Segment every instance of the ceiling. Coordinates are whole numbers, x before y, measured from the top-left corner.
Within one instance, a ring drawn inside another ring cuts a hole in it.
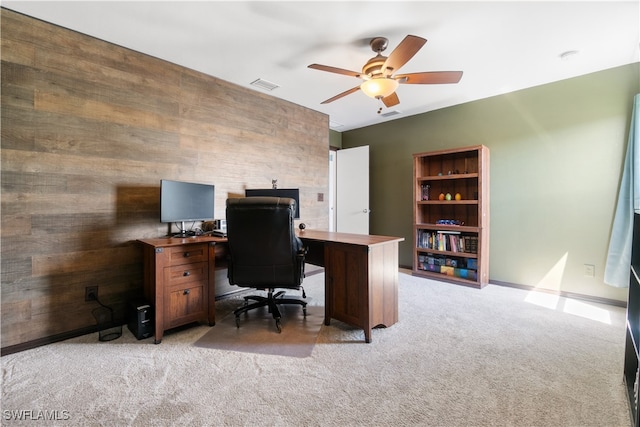
[[[3,7],[190,68],[254,90],[272,95],[329,115],[331,129],[345,131],[636,62],[640,61],[640,0],[614,1],[492,1],[411,1],[407,2],[355,1],[297,1],[213,1],[101,2],[95,1],[45,2],[4,0]],[[396,90],[401,103],[390,108],[359,91],[328,104],[320,102],[360,84],[357,78],[307,68],[308,64],[317,63],[359,72],[368,59],[375,55],[368,44],[371,38],[381,36],[389,39],[388,55],[408,33],[429,40],[399,71],[404,74],[427,71],[464,71],[459,84],[427,85],[402,85]],[[279,86],[271,91],[250,85],[258,78]],[[563,59],[561,53],[577,51]]]

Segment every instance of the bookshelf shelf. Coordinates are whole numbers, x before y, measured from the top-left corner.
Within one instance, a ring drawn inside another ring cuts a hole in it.
[[[423,201],[422,200],[417,202],[418,205],[427,205],[438,206],[440,205],[445,206],[450,205],[448,206],[454,205],[452,206],[459,205],[477,205],[479,201],[475,200],[465,200],[443,201],[433,200]]]
[[[489,151],[487,147],[480,145],[471,147],[414,154],[414,206],[413,210],[414,240],[413,275],[426,277],[479,288],[484,287],[488,282],[489,250]]]
[[[478,258],[477,254],[472,253],[458,252],[447,251],[435,250],[424,248],[417,248],[418,253],[435,254],[439,254],[445,256],[452,256],[466,258]]]
[[[426,224],[416,224],[416,229],[431,230],[438,230],[454,232],[469,232],[478,233],[480,229],[474,226],[466,226],[462,225],[460,226],[440,224]]]
[[[454,174],[440,175],[426,176],[418,177],[419,182],[424,182],[442,180],[449,180],[472,179],[478,179],[478,173],[469,173],[465,174]]]

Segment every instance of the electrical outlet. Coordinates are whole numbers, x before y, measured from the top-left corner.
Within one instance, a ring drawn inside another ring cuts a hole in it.
[[[98,286],[87,286],[85,289],[85,301],[90,301],[97,300],[98,290]]]
[[[584,264],[584,276],[589,277],[595,277],[595,266],[590,264]]]

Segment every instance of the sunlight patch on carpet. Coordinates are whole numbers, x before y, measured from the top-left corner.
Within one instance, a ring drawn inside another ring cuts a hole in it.
[[[610,312],[606,309],[587,303],[571,299],[567,299],[564,304],[564,312],[610,325],[612,324]]]

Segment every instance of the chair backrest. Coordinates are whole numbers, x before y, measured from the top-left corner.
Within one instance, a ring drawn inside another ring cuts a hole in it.
[[[267,197],[228,198],[226,210],[227,232],[229,251],[228,275],[230,284],[239,286],[257,288],[300,288],[304,274],[304,252],[302,243],[296,235],[293,220],[295,209],[295,200],[290,198]]]

